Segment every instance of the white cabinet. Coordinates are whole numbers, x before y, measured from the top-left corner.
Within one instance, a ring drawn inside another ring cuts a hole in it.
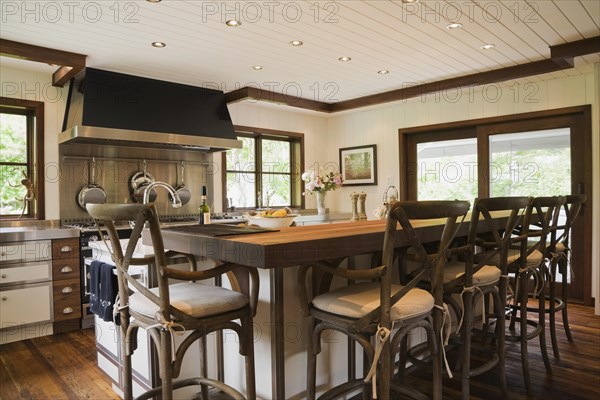
[[[5,264],[0,271],[0,287],[16,284],[31,283],[46,281],[51,280],[52,264],[50,261],[44,261],[40,262],[21,263],[9,264]]]
[[[0,247],[0,315],[0,329],[3,335],[0,339],[1,343],[22,339],[17,330],[33,324],[49,323],[53,320],[51,240],[46,240],[3,243]],[[47,330],[34,333],[38,336],[45,335]],[[37,329],[28,329],[33,332]]]
[[[45,283],[17,286],[0,290],[0,328],[11,328],[33,323],[48,322],[52,321],[52,312],[53,312],[51,299],[52,285],[50,281]]]
[[[0,262],[4,263],[11,262],[32,262],[44,260],[50,260],[52,256],[52,246],[50,240],[31,240],[33,241],[28,241],[4,243],[0,246]]]

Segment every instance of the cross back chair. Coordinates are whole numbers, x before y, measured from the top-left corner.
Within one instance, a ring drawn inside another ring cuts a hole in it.
[[[574,222],[578,216],[587,197],[584,195],[566,195],[563,207],[565,217],[565,221],[554,228],[550,233],[550,240],[546,250],[546,257],[549,261],[549,265],[547,277],[548,291],[546,298],[548,302],[548,306],[545,310],[549,315],[551,341],[555,358],[560,358],[556,333],[556,313],[562,311],[563,326],[568,340],[573,341],[569,325],[567,308],[568,302],[569,266],[571,262],[571,251],[570,246],[571,232]],[[562,280],[561,294],[557,295],[556,290],[557,276],[557,272],[561,274]]]
[[[530,197],[504,197],[496,198],[476,199],[473,206],[466,245],[450,249],[449,256],[460,257],[462,261],[450,261],[444,271],[444,287],[445,299],[453,308],[460,320],[456,329],[460,338],[456,372],[461,377],[462,398],[466,400],[470,398],[470,379],[481,374],[496,368],[499,387],[503,398],[507,398],[507,389],[505,371],[505,308],[507,288],[507,268],[508,252],[513,242],[512,233],[519,223],[530,201]],[[496,318],[495,341],[495,352],[483,363],[473,367],[471,362],[473,326],[475,318],[474,308],[482,299],[483,334],[488,333],[488,312],[489,304],[485,301],[487,297],[491,297],[493,301],[494,314]],[[484,252],[475,256],[476,246],[483,248]],[[494,218],[500,213],[505,214],[505,220]],[[460,296],[460,304],[452,297],[453,293]]]
[[[565,197],[555,196],[552,197],[537,197],[532,199],[526,211],[521,224],[513,237],[516,247],[508,254],[508,273],[514,275],[512,314],[508,333],[506,340],[520,342],[523,374],[528,394],[531,394],[531,382],[528,359],[528,341],[539,337],[541,353],[547,373],[553,372],[548,356],[545,335],[545,305],[543,292],[547,267],[545,258],[548,235],[558,226],[559,211],[565,201]],[[528,301],[530,297],[537,298],[537,303],[535,307],[528,307]],[[537,320],[528,317],[528,311],[537,312]],[[518,321],[520,330],[515,330]],[[531,291],[531,282],[534,286]]]
[[[88,204],[86,208],[91,216],[106,227],[111,244],[113,259],[116,265],[119,289],[118,310],[120,321],[120,343],[123,367],[122,373],[124,398],[128,400],[132,398],[132,372],[131,357],[136,347],[138,328],[147,330],[157,350],[162,385],[145,392],[137,399],[147,399],[160,395],[165,399],[173,399],[173,390],[187,386],[200,385],[204,399],[210,387],[222,391],[235,399],[245,399],[238,391],[221,382],[206,377],[206,361],[201,359],[201,377],[172,381],[179,376],[184,356],[189,347],[198,340],[204,340],[207,334],[224,329],[230,329],[236,332],[240,339],[240,352],[245,358],[247,399],[255,399],[255,381],[252,320],[255,313],[258,291],[258,275],[256,270],[230,264],[224,264],[208,270],[197,271],[195,259],[192,255],[184,255],[190,265],[189,272],[168,266],[175,263],[174,258],[182,254],[164,250],[157,211],[154,203],[146,204]],[[155,270],[158,286],[149,290],[129,274],[129,265],[147,265]],[[138,258],[132,257],[145,225],[149,229],[154,255]],[[132,234],[124,253],[121,247],[115,225],[115,221],[135,221]],[[201,284],[196,281],[209,280],[226,273],[234,290]],[[250,293],[243,293],[242,286],[237,276],[246,277],[252,283]],[[188,333],[176,349],[173,335],[182,335]],[[169,280],[184,281],[169,285]]]
[[[430,201],[426,202],[399,202],[394,204],[388,213],[383,244],[382,265],[365,269],[350,270],[336,267],[335,263],[320,263],[301,267],[298,274],[302,312],[309,320],[307,397],[312,400],[316,395],[316,370],[317,356],[321,350],[321,333],[327,329],[338,331],[355,340],[363,349],[371,369],[365,377],[348,381],[325,392],[319,399],[336,398],[362,387],[363,397],[368,398],[370,385],[373,398],[390,399],[392,390],[417,399],[441,399],[442,377],[442,365],[439,351],[444,317],[441,282],[446,251],[457,231],[457,219],[464,216],[469,208],[469,203],[461,201]],[[432,396],[428,396],[391,379],[394,374],[396,353],[407,334],[413,329],[420,327],[425,328],[430,353],[434,363]],[[400,237],[415,250],[420,269],[411,280],[404,285],[392,284],[392,270]],[[422,232],[428,231],[429,241],[440,241],[439,250],[433,254],[428,253],[423,246]],[[417,231],[410,220],[441,219],[443,223]],[[330,286],[333,275],[354,281],[353,285],[331,290]],[[429,279],[432,284],[429,291],[416,287],[423,279]],[[310,287],[314,288],[310,301],[308,295]],[[306,282],[311,271],[313,283]],[[399,223],[402,229],[396,229]],[[380,382],[377,388],[376,379]]]

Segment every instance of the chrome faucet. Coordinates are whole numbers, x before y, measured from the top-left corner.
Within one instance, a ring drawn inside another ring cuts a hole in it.
[[[169,193],[172,200],[172,208],[178,208],[182,206],[181,200],[175,189],[167,183],[157,181],[149,184],[144,188],[143,197],[143,204],[147,204],[149,199],[150,192],[156,187],[162,187],[166,189]]]

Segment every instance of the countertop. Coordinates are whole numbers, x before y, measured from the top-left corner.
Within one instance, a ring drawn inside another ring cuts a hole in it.
[[[40,221],[35,224],[26,224],[19,226],[15,224],[9,224],[3,223],[0,227],[0,243],[4,244],[10,242],[36,240],[45,240],[80,237],[80,233],[79,229],[73,228],[63,228],[58,224],[54,223],[54,221]]]

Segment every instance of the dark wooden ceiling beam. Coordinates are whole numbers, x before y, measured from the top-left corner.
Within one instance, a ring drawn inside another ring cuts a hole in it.
[[[418,85],[343,101],[336,103],[327,103],[280,94],[257,88],[246,87],[227,93],[226,98],[228,103],[235,102],[250,98],[260,101],[269,101],[322,112],[338,112],[368,106],[403,100],[441,91],[495,83],[563,70],[574,67],[574,57],[600,52],[600,36],[576,41],[550,47],[552,58],[499,69]]]
[[[59,50],[38,46],[12,41],[0,38],[0,55],[9,57],[50,64],[60,66],[53,74],[53,86],[63,87],[70,79],[85,68],[86,64],[86,55]]]
[[[247,99],[252,99],[258,101],[264,101],[274,103],[316,111],[325,112],[330,112],[331,104],[299,97],[253,87],[244,87],[228,93],[225,96],[227,103],[235,102]]]
[[[560,45],[550,46],[551,59],[557,59],[561,58],[566,59],[600,52],[600,36],[594,37],[572,42],[565,43]]]
[[[225,94],[225,99],[226,103],[233,103],[244,100],[245,99],[249,97],[248,92],[249,87],[242,87],[242,88],[231,91]]]

